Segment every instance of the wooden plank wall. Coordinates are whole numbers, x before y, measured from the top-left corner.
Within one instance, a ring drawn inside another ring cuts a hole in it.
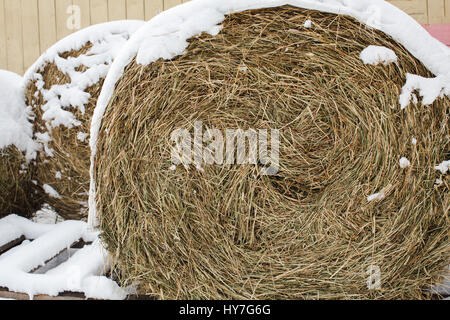
[[[72,13],[67,9],[74,5],[79,6],[81,15],[80,27],[83,28],[93,24],[109,21],[125,19],[137,19],[148,20],[158,13],[189,0],[0,0],[0,69],[6,69],[21,74],[48,48],[58,40],[78,30],[70,30],[67,26],[67,21]],[[423,24],[439,24],[450,23],[450,0],[389,0],[395,5],[401,8]]]
[[[403,10],[409,14],[421,23],[424,24],[446,24],[450,23],[450,0],[387,0]]]

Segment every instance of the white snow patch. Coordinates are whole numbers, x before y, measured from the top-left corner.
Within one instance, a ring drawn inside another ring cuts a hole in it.
[[[448,171],[450,168],[450,160],[446,160],[448,161],[443,161],[442,163],[435,167],[435,169],[439,171],[443,174],[445,175]]]
[[[85,141],[89,135],[87,133],[79,132],[77,135],[77,139],[81,142],[85,142]]]
[[[450,266],[447,266],[446,270],[446,274],[444,277],[442,284],[435,286],[431,289],[431,292],[442,295],[450,295]],[[450,300],[450,296],[449,298],[443,300]]]
[[[36,140],[39,141],[40,144],[47,156],[52,157],[54,156],[54,150],[48,146],[51,141],[51,138],[49,132],[42,133],[36,132],[35,135]]]
[[[127,296],[127,292],[118,286],[117,283],[103,276],[89,276],[82,280],[81,290],[85,295],[89,299],[95,299],[118,300],[124,300]]]
[[[64,221],[64,219],[48,205],[46,203],[42,208],[42,209],[38,211],[33,215],[32,220],[32,221],[36,223],[47,224],[56,224]]]
[[[47,184],[44,184],[43,186],[44,192],[50,196],[51,197],[57,199],[62,199],[61,195],[57,192],[54,188]]]
[[[417,139],[413,137],[411,138],[411,142],[413,145],[417,145]]]
[[[444,96],[450,97],[450,75],[440,75],[434,78],[425,78],[417,75],[411,74],[407,74],[406,79],[406,83],[402,89],[402,92],[399,99],[401,108],[403,111],[413,100],[413,103],[417,104],[417,97],[413,94],[417,90],[422,98],[423,105],[430,105],[438,98],[444,98]]]
[[[400,168],[404,169],[410,167],[411,165],[410,161],[407,158],[403,157],[400,160]]]
[[[243,65],[240,65],[238,69],[239,69],[239,71],[243,72],[247,72],[248,70],[248,68],[245,64],[241,64]]]
[[[138,64],[147,65],[160,59],[171,59],[184,53],[188,45],[187,39],[204,32],[216,35],[222,30],[220,25],[224,20],[226,15],[247,10],[290,5],[302,8],[350,16],[369,26],[382,31],[400,43],[438,77],[450,77],[450,49],[429,34],[417,21],[401,10],[383,0],[292,0],[288,1],[270,0],[194,0],[172,8],[160,14],[151,20],[134,34],[114,61],[103,86],[91,124],[91,178],[89,222],[91,226],[97,225],[96,214],[94,171],[94,160],[97,150],[97,142],[102,119],[117,82],[121,77],[127,65],[135,58]]]
[[[15,146],[19,150],[25,153],[27,161],[29,161],[35,158],[37,150],[37,145],[33,142],[32,135],[33,135],[32,128],[30,108],[26,106],[23,78],[16,74],[8,71],[0,70],[0,150],[10,146]]]
[[[390,184],[377,193],[373,194],[366,198],[369,203],[373,201],[380,201],[385,199],[388,192],[393,187],[392,184]]]
[[[308,20],[305,21],[304,26],[306,28],[311,28],[312,26],[312,21],[308,19]]]
[[[100,299],[105,299],[122,300],[126,298],[126,293],[118,287],[116,283],[102,276],[106,271],[108,265],[107,260],[108,260],[106,251],[104,250],[99,241],[95,241],[93,245],[86,246],[77,252],[67,261],[55,268],[50,270],[46,274],[49,276],[53,276],[57,277],[61,276],[67,280],[67,285],[69,290],[75,292],[84,292],[87,298]]]
[[[385,194],[382,192],[378,193],[376,193],[371,195],[367,197],[367,201],[369,202],[376,201],[380,201],[384,199],[385,199]]]
[[[378,46],[371,45],[365,49],[361,52],[360,57],[364,64],[377,65],[382,64],[387,65],[391,63],[397,63],[398,59],[394,51],[386,47]]]
[[[412,96],[412,103],[415,105],[417,105],[419,101],[416,94],[413,93]]]

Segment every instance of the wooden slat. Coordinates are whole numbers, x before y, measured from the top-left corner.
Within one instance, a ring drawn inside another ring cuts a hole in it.
[[[37,295],[33,297],[33,300],[51,300],[58,301],[71,300],[69,301],[76,300],[86,300],[85,296],[86,295],[78,293],[66,292],[61,294],[57,297],[52,297],[45,295]],[[0,298],[17,300],[21,301],[25,301],[30,300],[30,299],[29,295],[21,293],[11,292],[4,288],[0,288]]]
[[[77,30],[70,30],[67,25],[67,23],[69,18],[69,14],[67,12],[68,8],[73,5],[73,4],[72,0],[56,0],[55,2],[56,16],[56,28],[57,40],[59,40],[67,36]]]
[[[21,237],[10,242],[2,246],[0,246],[0,255],[1,255],[7,251],[19,245],[24,241],[27,239],[23,236],[21,236]]]
[[[37,295],[33,297],[33,300],[40,301],[86,301],[85,295],[81,293],[69,292],[62,292],[58,297],[53,297],[46,295]],[[29,295],[21,293],[11,292],[4,288],[0,288],[0,298],[7,299],[22,301],[26,301],[30,300]],[[142,301],[146,300],[151,301],[157,300],[151,296],[135,295],[131,295],[126,298],[126,300],[134,301]],[[87,299],[92,301],[97,299]]]
[[[178,5],[182,3],[182,0],[164,0],[164,10],[166,10]]]
[[[22,0],[22,13],[23,35],[24,64],[25,70],[31,66],[37,59],[40,55],[39,25],[39,16],[38,5],[37,0]]]
[[[145,20],[149,20],[155,16],[160,13],[164,10],[164,1],[162,0],[145,0]]]
[[[91,20],[91,25],[107,22],[108,20],[108,0],[91,0],[90,4]]]
[[[55,0],[38,0],[39,17],[39,21],[40,43],[40,48],[41,54],[55,43],[57,39],[56,32],[56,21]]]
[[[73,5],[79,6],[81,15],[81,27],[80,29],[86,28],[86,27],[90,26],[90,0],[73,0]]]
[[[7,60],[6,41],[6,30],[4,6],[4,0],[0,0],[0,69],[7,69]]]
[[[144,20],[145,18],[144,5],[144,1],[142,0],[126,0],[127,12],[127,19],[132,20]]]
[[[428,8],[429,24],[443,24],[445,20],[445,13],[444,0],[433,0],[428,2]]]
[[[21,1],[13,0],[5,0],[5,11],[6,33],[6,44],[7,58],[8,64],[7,69],[11,71],[15,72],[19,74],[23,74],[24,70],[23,55],[22,22],[21,9]]]
[[[109,20],[110,21],[122,20],[126,19],[127,12],[126,9],[126,1],[124,0],[119,0],[121,1],[115,0],[108,0]]]
[[[450,23],[450,0],[445,0],[444,5],[445,3],[445,23]]]

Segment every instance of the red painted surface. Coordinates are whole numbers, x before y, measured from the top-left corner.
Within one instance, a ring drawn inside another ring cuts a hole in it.
[[[424,25],[424,26],[432,36],[433,36],[445,44],[449,46],[450,46],[450,24],[432,24],[430,25]]]

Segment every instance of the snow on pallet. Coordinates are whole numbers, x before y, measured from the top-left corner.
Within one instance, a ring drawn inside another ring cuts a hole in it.
[[[443,284],[435,286],[432,289],[432,293],[433,293],[440,296],[446,297],[445,301],[450,299],[450,266],[447,267],[448,273],[444,280],[443,279]]]
[[[29,299],[108,299],[112,300],[125,299],[127,294],[114,282],[103,275],[109,270],[108,257],[98,238],[98,233],[89,231],[86,223],[78,221],[66,221],[56,225],[50,225],[35,223],[15,215],[11,215],[0,220],[0,298]]]

